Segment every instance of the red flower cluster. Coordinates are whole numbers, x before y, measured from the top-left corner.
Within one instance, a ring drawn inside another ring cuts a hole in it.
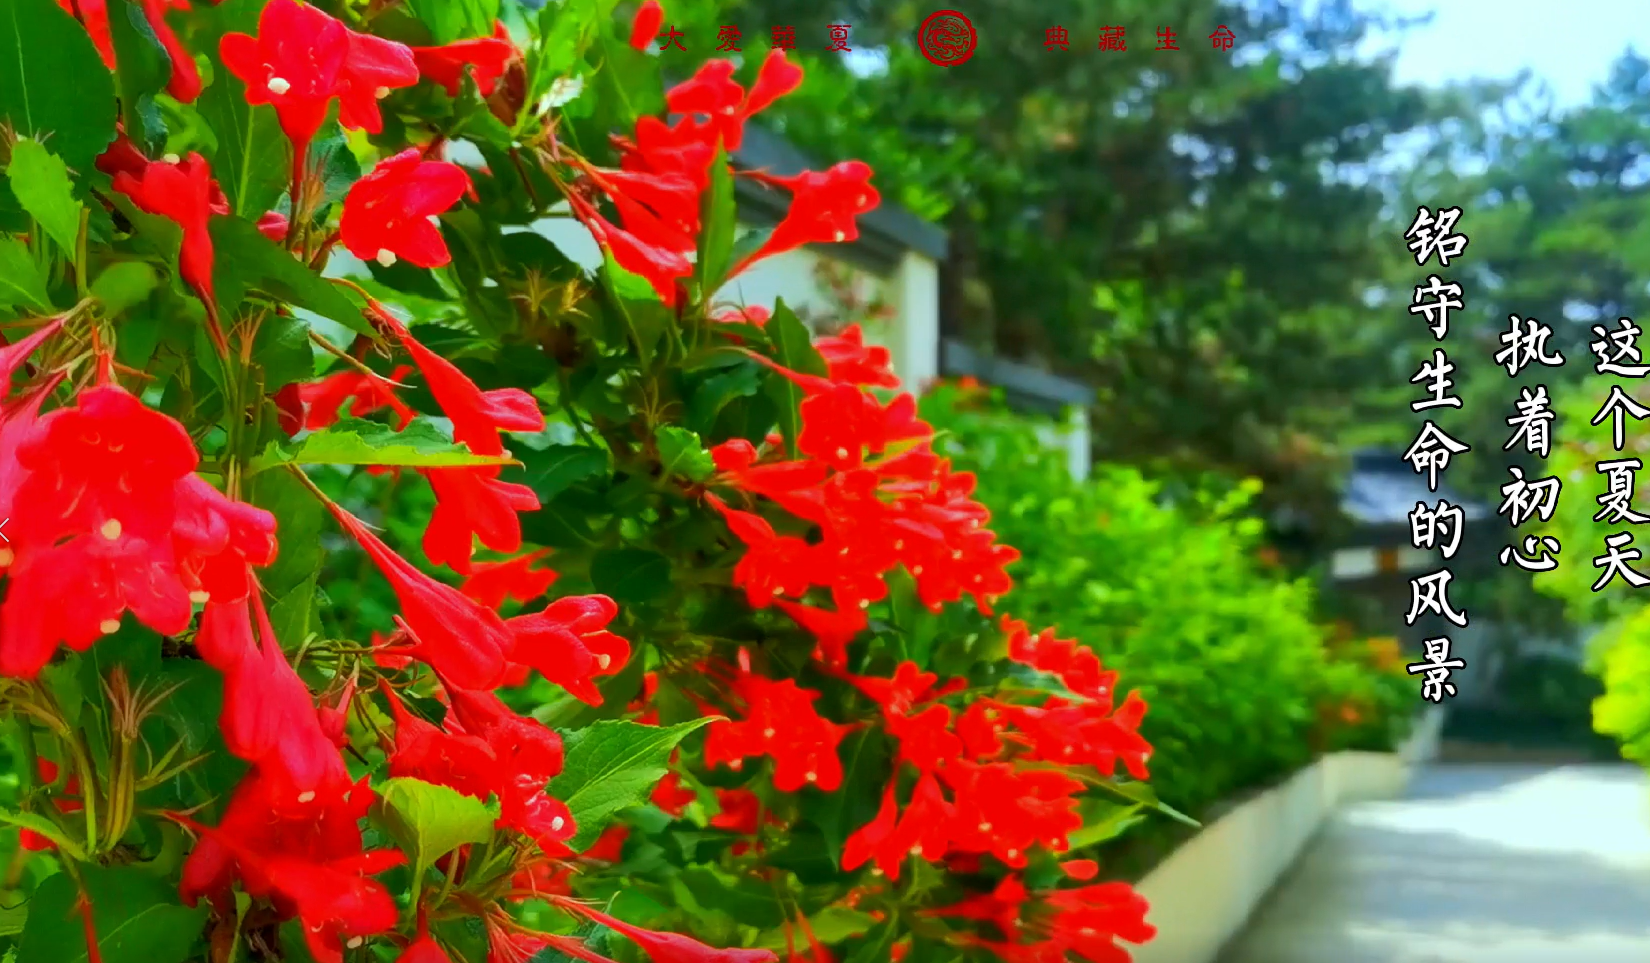
[[[265,511],[230,500],[193,473],[200,459],[184,427],[113,383],[82,390],[74,405],[38,414],[50,385],[5,403],[0,423],[0,502],[29,507],[15,516],[0,561],[11,584],[0,614],[0,674],[31,679],[63,643],[79,651],[118,629],[126,611],[157,632],[174,636],[188,628],[194,604],[212,599],[227,604],[245,599],[252,586],[249,566],[269,563],[275,555],[274,518]],[[0,352],[0,369],[8,382],[17,365],[58,328],[55,322]]]
[[[289,434],[324,429],[338,423],[341,407],[348,401],[351,417],[361,418],[387,407],[397,416],[396,427],[403,430],[414,418],[416,413],[395,395],[394,386],[414,370],[411,365],[396,367],[386,378],[354,369],[337,372],[313,382],[296,383],[283,387],[274,397],[281,414],[281,427]]]
[[[703,753],[707,767],[725,764],[738,771],[747,757],[768,756],[775,760],[774,785],[783,792],[797,792],[806,784],[828,792],[839,789],[844,774],[837,753],[838,744],[852,727],[835,724],[821,717],[812,705],[820,693],[800,688],[792,679],[773,680],[751,672],[743,665],[731,685],[731,701],[744,713],[741,720],[712,723]]]
[[[965,934],[965,942],[992,950],[1006,963],[1064,963],[1073,956],[1091,963],[1128,963],[1131,957],[1116,941],[1142,944],[1153,938],[1157,929],[1144,921],[1148,904],[1125,883],[1104,883],[1065,890],[1056,889],[1031,894],[1018,876],[1008,876],[991,893],[970,897],[956,904],[927,911],[930,916],[970,919],[994,924],[1005,940],[995,941]]]
[[[539,509],[538,497],[527,486],[499,481],[502,466],[483,466],[422,469],[438,496],[437,510],[425,534],[424,549],[432,562],[448,566],[460,573],[469,573],[475,539],[494,551],[512,553],[522,546],[518,513]],[[400,340],[415,362],[445,415],[452,421],[454,439],[479,456],[505,456],[501,431],[540,432],[546,424],[535,400],[527,392],[512,388],[483,392],[452,363],[418,342],[390,311],[377,303],[369,303],[367,316]]]
[[[768,54],[750,91],[731,78],[736,66],[730,61],[709,61],[690,79],[667,92],[667,108],[678,117],[672,124],[651,116],[639,119],[633,140],[617,140],[623,154],[619,171],[580,164],[585,180],[568,198],[575,214],[619,265],[647,279],[667,305],[676,304],[678,280],[691,274],[701,208],[700,197],[710,184],[710,169],[719,147],[731,154],[742,145],[746,121],[801,84],[803,73],[777,47]],[[876,207],[880,196],[869,186],[870,168],[857,161],[838,164],[824,172],[804,172],[788,178],[752,172],[737,173],[792,193],[790,209],[763,245],[732,268],[730,278],[759,260],[812,244],[857,238],[856,217]],[[637,14],[635,39],[657,29],[657,5]],[[613,225],[592,203],[598,193],[613,202],[623,227]]]
[[[497,797],[501,807],[497,828],[513,830],[535,840],[547,855],[570,855],[564,844],[577,831],[571,814],[563,803],[544,793],[545,785],[562,770],[563,755],[560,737],[536,721],[514,714],[492,694],[447,689],[452,706],[441,728],[410,714],[397,696],[386,686],[396,727],[393,745],[388,749],[392,776],[408,776],[451,788],[481,800]]]
[[[750,495],[766,497],[818,531],[815,539],[780,533],[762,516],[712,500],[748,550],[734,573],[735,584],[744,588],[753,607],[764,608],[776,601],[817,637],[824,662],[843,665],[846,643],[866,625],[864,609],[887,596],[886,573],[901,564],[914,576],[922,602],[934,608],[968,594],[987,612],[990,600],[1011,586],[1004,567],[1019,556],[983,527],[989,512],[970,497],[975,481],[968,473],[956,473],[929,447],[933,429],[916,417],[915,400],[906,393],[885,404],[862,385],[897,384],[884,349],[866,346],[857,327],[819,342],[830,372],[824,378],[778,369],[804,390],[798,460],[767,460],[746,440],[733,440],[712,450],[722,481]],[[834,612],[800,601],[812,588],[826,588],[835,606]]]
[[[773,366],[803,392],[797,460],[769,457],[745,440],[728,441],[711,452],[720,473],[711,482],[743,493],[751,508],[733,508],[716,495],[706,496],[746,548],[732,575],[755,609],[775,604],[816,637],[818,669],[851,683],[877,707],[882,729],[899,747],[876,817],[849,836],[841,859],[844,870],[868,864],[895,881],[909,856],[976,868],[985,855],[1011,870],[1026,866],[1035,846],[1061,853],[1082,823],[1077,800],[1086,783],[1059,767],[1092,766],[1109,777],[1121,761],[1135,778],[1143,778],[1151,747],[1136,731],[1147,706],[1133,693],[1114,711],[1116,673],[1105,671],[1094,652],[1004,617],[1010,659],[1059,681],[1038,703],[968,693],[963,679],[945,683],[908,660],[887,677],[850,674],[849,645],[867,625],[866,608],[888,595],[887,573],[897,565],[911,573],[919,599],[933,609],[967,595],[988,615],[992,599],[1012,587],[1004,568],[1018,553],[995,542],[986,508],[971,498],[974,480],[932,453],[932,429],[918,418],[909,394],[882,401],[868,387],[898,387],[884,350],[866,345],[857,326],[816,344],[828,372],[821,378]],[[812,708],[816,693],[751,674],[744,653],[728,699],[738,720],[713,724],[704,750],[706,765],[732,764],[757,754],[775,759],[774,788],[794,792],[807,782],[829,791],[841,774],[834,747],[847,727],[823,718]],[[1049,940],[1021,945],[1017,930],[1005,929],[1006,943],[979,942],[1020,963],[1062,960],[1067,950],[1094,961],[1127,959],[1112,939],[1145,940],[1144,903],[1126,886],[1108,885],[1040,895],[1037,913],[1050,913]],[[1027,897],[1022,888],[1013,904],[989,903],[992,914],[1012,927]],[[772,521],[755,510],[765,501],[790,517]],[[830,597],[832,609],[807,600],[813,592]],[[988,900],[965,903],[967,912],[980,911]],[[1019,885],[1011,874],[998,897]]]

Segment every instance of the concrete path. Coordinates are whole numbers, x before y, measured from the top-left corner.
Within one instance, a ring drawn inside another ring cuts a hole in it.
[[[1645,963],[1650,960],[1650,784],[1641,768],[1627,765],[1556,766],[1443,763],[1419,772],[1404,800],[1351,805],[1331,820],[1220,963],[1550,963],[1559,959],[1596,963]]]

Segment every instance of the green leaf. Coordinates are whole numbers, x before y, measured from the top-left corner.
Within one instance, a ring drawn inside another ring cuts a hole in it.
[[[204,902],[192,910],[179,903],[175,884],[133,865],[105,867],[94,863],[82,863],[79,868],[90,903],[101,963],[181,963],[192,958],[201,939],[209,906]],[[89,957],[81,914],[76,907],[81,894],[73,879],[62,872],[45,880],[35,892],[20,943],[19,956],[30,963],[85,963]]]
[[[310,632],[311,622],[320,571],[317,570],[292,590],[273,604],[269,611],[271,627],[275,632],[276,638],[288,646],[299,646],[306,642]]]
[[[253,350],[253,360],[262,367],[264,374],[264,387],[268,393],[290,383],[311,379],[315,374],[316,358],[310,339],[310,326],[304,319],[290,316],[274,316],[266,320],[258,329]]]
[[[1160,801],[1152,787],[1147,782],[1087,776],[1081,776],[1087,781],[1132,802],[1157,811],[1177,821],[1194,828],[1201,828],[1201,823]]]
[[[90,284],[91,293],[102,304],[105,316],[115,317],[148,298],[159,282],[158,274],[149,263],[136,261],[111,263]]]
[[[107,15],[117,66],[115,78],[125,130],[142,147],[154,149],[160,146],[165,133],[155,98],[169,83],[172,71],[170,58],[138,4],[129,0],[107,0]]]
[[[828,946],[867,932],[876,925],[876,918],[866,913],[840,906],[829,906],[808,918],[809,926],[820,943]],[[763,934],[755,943],[755,947],[779,950],[787,947],[787,930],[792,940],[798,943],[803,942],[797,938],[795,927],[782,927]]]
[[[725,147],[719,144],[711,167],[709,189],[703,194],[701,217],[702,228],[696,263],[700,291],[708,298],[721,287],[732,264],[734,240],[737,225],[733,175],[729,166]]]
[[[824,377],[828,372],[826,363],[813,344],[808,329],[789,307],[779,299],[765,328],[773,347],[773,361],[795,372]],[[769,393],[779,407],[780,428],[786,443],[789,458],[799,457],[796,446],[801,427],[799,406],[803,398],[802,389],[777,372],[769,374]]]
[[[360,419],[346,418],[329,428],[314,432],[297,441],[274,443],[249,464],[248,474],[287,464],[377,465],[416,467],[446,467],[508,464],[508,456],[487,456],[472,454],[466,446],[453,442],[427,421],[416,420],[399,432],[388,424]]]
[[[52,308],[47,292],[45,281],[23,241],[17,238],[0,238],[0,306],[10,306],[21,307],[43,313],[50,312]]]
[[[540,450],[519,450],[518,455],[524,467],[523,483],[527,484],[546,504],[571,486],[587,479],[607,473],[608,457],[604,450],[586,445],[552,445]]]
[[[10,825],[29,830],[55,843],[63,853],[77,860],[84,860],[86,856],[80,845],[64,833],[58,826],[47,819],[32,813],[16,812],[0,809],[0,823]]]
[[[76,255],[82,204],[74,195],[74,188],[63,161],[40,143],[32,140],[19,140],[13,147],[7,173],[13,195],[49,236],[72,258]]]
[[[671,564],[668,557],[647,549],[626,548],[600,551],[592,557],[590,565],[590,581],[597,592],[608,596],[621,605],[637,604],[655,600],[668,592],[670,587]]]
[[[425,866],[462,845],[484,843],[491,839],[497,815],[494,807],[448,787],[403,777],[387,780],[379,790],[379,798],[376,804],[378,817],[402,849],[410,854],[418,865]]]
[[[0,904],[0,936],[14,936],[22,932],[26,924],[29,910],[27,902],[21,901],[13,905],[6,905]],[[5,959],[12,960],[13,956],[8,955]]]
[[[254,220],[272,208],[286,189],[290,178],[290,152],[274,111],[268,108],[254,108],[246,102],[243,83],[224,69],[202,93],[196,107],[212,131],[217,142],[211,157],[213,172],[237,216]]]
[[[832,861],[840,865],[840,855],[847,837],[874,818],[879,808],[882,792],[890,773],[890,751],[887,738],[876,731],[862,730],[848,735],[840,749],[844,766],[844,780],[840,790],[833,793],[810,793],[803,796],[803,815],[822,830]]]
[[[215,278],[220,305],[226,313],[241,301],[247,290],[259,290],[312,311],[361,333],[371,335],[375,333],[357,306],[336,287],[261,234],[252,222],[235,217],[214,217],[210,224],[216,255]]]
[[[43,140],[73,171],[89,174],[94,158],[111,142],[115,134],[116,106],[113,80],[84,27],[53,0],[0,0],[0,116],[18,136]]]
[[[702,481],[714,474],[716,469],[713,457],[704,447],[698,435],[686,429],[674,426],[661,426],[654,432],[662,467],[666,475],[679,474],[695,482]]]
[[[613,813],[641,802],[668,771],[668,758],[677,745],[690,733],[715,720],[711,716],[669,727],[653,727],[627,721],[602,721],[584,729],[563,733],[566,754],[563,771],[551,782],[548,791],[567,805],[575,820],[577,832],[569,845],[578,852],[595,842]]]
[[[462,39],[490,36],[499,11],[499,0],[409,0],[408,6],[429,30],[436,45],[444,45]]]
[[[632,301],[642,301],[657,300],[658,296],[652,285],[646,278],[619,265],[610,253],[604,252],[604,261],[603,270],[613,293],[621,299]]]
[[[1140,803],[1124,805],[1101,799],[1089,799],[1084,801],[1080,810],[1084,820],[1084,826],[1068,836],[1069,847],[1073,850],[1106,842],[1117,837],[1142,820]]]
[[[762,928],[777,926],[787,920],[787,908],[779,900],[771,882],[751,876],[729,878],[707,866],[694,866],[682,871],[681,878],[692,892],[697,902],[705,908],[725,912],[742,924]]]
[[[320,567],[324,554],[320,546],[321,536],[328,526],[328,512],[300,481],[287,472],[265,472],[250,479],[249,502],[275,515],[281,546],[275,561],[258,573],[264,588],[278,599],[308,580]]]

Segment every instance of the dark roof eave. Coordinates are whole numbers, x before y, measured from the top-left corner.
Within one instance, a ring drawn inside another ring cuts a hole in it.
[[[925,221],[898,205],[885,201],[876,208],[859,218],[861,234],[856,245],[863,246],[883,260],[891,255],[895,260],[905,250],[915,251],[937,262],[945,261],[948,251],[948,234],[941,228]],[[813,160],[776,133],[748,123],[741,146],[731,157],[735,167],[746,170],[762,170],[780,177],[793,176],[813,167]],[[777,222],[787,207],[783,195],[741,178],[736,185],[737,196],[755,210],[763,220]]]
[[[1089,385],[1050,373],[1020,362],[985,355],[954,339],[946,338],[941,341],[941,373],[948,377],[972,376],[986,383],[1003,388],[1012,400],[1025,406],[1057,414],[1068,406],[1088,406],[1094,398],[1094,389]]]

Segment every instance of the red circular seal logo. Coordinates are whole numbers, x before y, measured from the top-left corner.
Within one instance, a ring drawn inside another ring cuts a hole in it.
[[[926,59],[939,66],[948,67],[962,63],[971,58],[976,46],[976,33],[970,20],[960,12],[952,10],[941,10],[932,14],[923,21],[918,33],[918,47]]]

